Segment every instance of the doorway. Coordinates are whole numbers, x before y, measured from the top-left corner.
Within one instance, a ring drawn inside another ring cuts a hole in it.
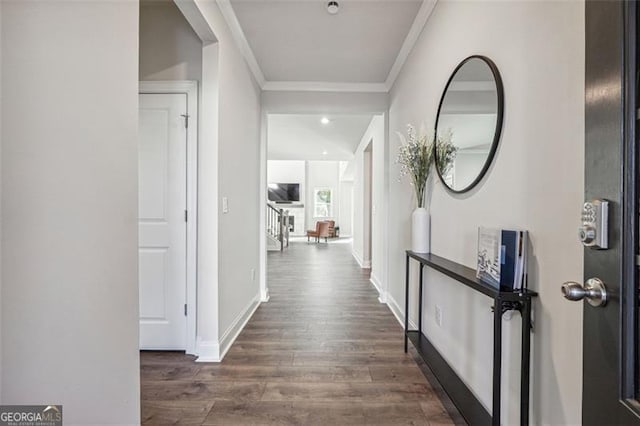
[[[263,107],[263,126],[261,151],[262,201],[268,203],[267,191],[269,183],[274,183],[274,174],[269,171],[269,163],[275,161],[294,161],[304,159],[316,161],[338,161],[338,174],[334,182],[317,185],[304,181],[303,188],[338,187],[338,193],[335,197],[338,217],[336,224],[339,228],[340,242],[350,243],[352,256],[361,268],[372,268],[370,257],[376,258],[377,265],[371,270],[371,281],[381,294],[380,301],[386,301],[385,257],[386,243],[383,236],[386,222],[386,168],[384,160],[387,142],[386,137],[386,116],[381,113],[361,111],[378,110],[368,105],[353,105],[352,94],[340,94],[321,101],[312,97],[304,100],[304,105],[290,105],[288,101],[267,100]],[[267,220],[264,214],[261,220],[261,278],[261,292],[265,300],[269,300],[266,233]],[[314,138],[308,129],[319,128],[323,132],[334,132],[330,137]],[[291,124],[291,120],[297,117],[311,120],[303,126]],[[313,227],[315,223],[313,216],[305,226],[305,230]],[[327,114],[332,108],[340,108],[339,112]],[[365,173],[365,154],[367,158],[368,169]],[[295,140],[290,144],[284,145],[293,136]],[[311,208],[312,197],[305,206]],[[366,263],[364,251],[369,250]],[[351,134],[347,140],[341,135]],[[295,137],[298,129],[301,135]],[[347,104],[347,109],[339,107]],[[365,190],[365,179],[368,186]]]
[[[139,278],[140,304],[140,349],[151,350],[184,350],[191,354],[195,346],[195,291],[196,221],[188,216],[196,210],[196,192],[197,134],[195,130],[197,122],[197,82],[141,82],[139,100]]]
[[[363,153],[363,198],[363,215],[364,213],[363,222],[364,236],[363,240],[364,244],[363,261],[363,266],[366,267],[371,268],[372,262],[372,247],[373,225],[373,184],[373,141],[370,141]]]

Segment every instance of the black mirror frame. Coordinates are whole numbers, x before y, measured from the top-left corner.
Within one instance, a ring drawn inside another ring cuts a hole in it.
[[[492,163],[497,149],[501,134],[503,123],[504,101],[504,90],[501,77],[497,67],[493,61],[487,57],[480,55],[473,55],[464,59],[453,71],[443,91],[438,108],[435,125],[434,134],[434,141],[437,141],[438,130],[438,126],[442,105],[450,85],[453,79],[461,67],[469,61],[473,59],[480,59],[486,63],[492,72],[496,86],[497,98],[497,109],[496,126],[492,143],[489,154],[478,176],[465,188],[458,190],[452,188],[446,183],[437,166],[437,151],[434,143],[434,156],[436,167],[435,167],[440,180],[449,192],[460,194],[470,191],[473,188],[483,179]]]

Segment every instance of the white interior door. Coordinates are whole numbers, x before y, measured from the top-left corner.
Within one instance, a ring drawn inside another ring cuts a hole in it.
[[[139,94],[139,280],[140,302],[140,349],[186,349],[186,317],[185,313],[186,293],[186,163],[187,133],[183,115],[187,112],[187,94]]]

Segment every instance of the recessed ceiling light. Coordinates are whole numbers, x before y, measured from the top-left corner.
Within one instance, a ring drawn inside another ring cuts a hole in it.
[[[322,152],[322,155],[326,155],[324,156],[328,155],[328,153],[326,150]]]
[[[333,15],[337,14],[339,9],[339,5],[337,1],[329,1],[327,6],[327,10],[329,14]]]
[[[321,119],[321,123],[325,125],[329,124],[330,122],[330,120],[326,117],[322,117]]]

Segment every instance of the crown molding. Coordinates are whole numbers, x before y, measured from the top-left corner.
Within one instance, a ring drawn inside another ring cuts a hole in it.
[[[231,4],[230,0],[216,0],[223,16],[229,27],[233,37],[261,89],[265,91],[301,91],[324,92],[389,92],[393,86],[399,74],[432,12],[438,0],[423,0],[419,10],[406,37],[393,65],[385,81],[380,83],[319,82],[311,81],[266,81],[265,77],[246,38]]]
[[[324,92],[382,92],[386,93],[388,91],[385,83],[356,83],[334,82],[295,81],[266,81],[261,90],[268,91],[301,91]]]
[[[415,45],[419,36],[424,28],[435,7],[438,0],[423,0],[422,4],[406,37],[393,65],[389,73],[385,82],[388,91],[390,91],[394,84],[398,76],[408,57]]]
[[[231,4],[229,0],[216,0],[216,1],[237,45],[245,59],[259,86],[263,87],[265,83],[265,78],[263,73],[246,38]]]

